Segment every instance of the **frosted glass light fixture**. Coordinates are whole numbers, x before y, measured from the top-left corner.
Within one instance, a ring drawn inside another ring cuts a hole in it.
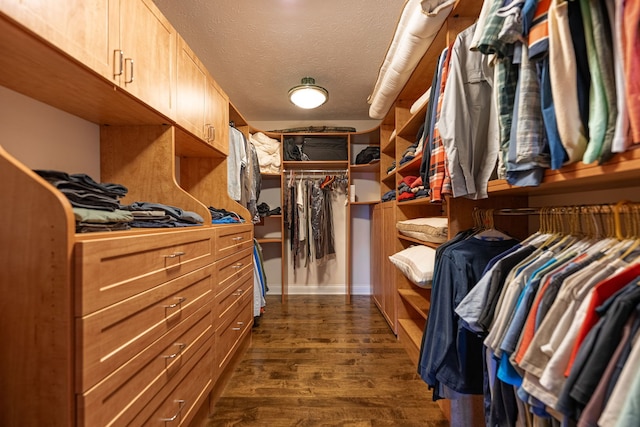
[[[326,89],[315,84],[315,80],[310,77],[303,77],[300,84],[290,89],[288,93],[290,101],[297,106],[304,109],[314,109],[324,104],[328,98],[328,92]]]

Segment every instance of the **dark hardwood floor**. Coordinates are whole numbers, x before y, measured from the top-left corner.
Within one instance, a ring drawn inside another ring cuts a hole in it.
[[[431,401],[431,393],[416,373],[416,369],[369,296],[354,296],[350,305],[345,304],[345,296],[289,296],[287,304],[281,304],[279,295],[267,297],[266,312],[253,332],[253,342],[234,372],[230,382],[217,403],[207,426],[345,426],[356,427],[373,426],[444,427],[449,425],[437,405]]]

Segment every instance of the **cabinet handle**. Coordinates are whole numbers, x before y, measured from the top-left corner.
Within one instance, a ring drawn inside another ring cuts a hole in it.
[[[129,80],[125,80],[125,83],[132,83],[134,80],[134,60],[131,58],[127,58],[124,60],[126,64],[127,60],[130,64],[130,76]]]
[[[123,71],[123,51],[121,50],[114,50],[114,77],[116,77],[122,75]],[[115,69],[116,65],[119,66],[117,70]]]
[[[174,308],[180,306],[185,300],[186,302],[186,297],[176,297],[177,302],[172,304],[162,306],[166,309],[169,309]]]
[[[231,268],[236,269],[240,269],[244,264],[242,263],[238,263],[232,266],[231,267]]]
[[[233,296],[240,296],[242,295],[244,291],[241,289],[237,289],[237,290],[234,294],[233,292]]]
[[[238,321],[237,324],[241,326],[245,325],[244,324],[244,322],[240,321]]]
[[[177,411],[172,417],[168,418],[161,418],[160,421],[163,422],[172,422],[176,420],[180,415],[185,403],[185,400],[175,400],[176,403],[178,403],[179,407]]]
[[[235,327],[231,329],[234,331],[239,331],[242,329],[239,327]]]
[[[211,124],[205,124],[205,128],[207,136],[206,137],[207,141],[210,142],[214,141],[215,139],[215,127]]]
[[[165,359],[173,359],[180,355],[185,347],[186,345],[183,343],[174,343],[174,346],[178,346],[179,347],[178,351],[172,354],[168,355],[162,355],[161,357]]]
[[[234,237],[230,240],[235,241],[240,241],[244,239],[244,237],[240,236],[236,237]]]
[[[163,256],[166,258],[173,258],[180,257],[186,254],[184,251],[180,251],[176,252],[173,253],[173,254]]]
[[[242,329],[241,326],[245,325],[244,324],[244,322],[240,321],[236,322],[238,323],[236,324],[240,326],[240,327],[235,327],[231,329],[234,331],[240,331]]]

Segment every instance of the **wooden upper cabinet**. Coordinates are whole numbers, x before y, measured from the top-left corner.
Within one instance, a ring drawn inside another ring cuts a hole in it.
[[[210,125],[206,141],[223,154],[228,155],[229,149],[229,100],[227,96],[216,83],[213,79],[209,78],[207,86],[207,94],[205,108],[205,124]]]
[[[177,49],[177,85],[176,96],[177,100],[176,117],[176,122],[182,127],[214,147],[223,154],[228,154],[228,141],[229,101],[227,95],[222,91],[192,50],[182,38],[178,36]]]
[[[114,74],[118,74],[119,85],[130,93],[168,117],[172,117],[175,109],[173,95],[175,78],[174,61],[177,33],[170,23],[150,0],[133,1],[129,0],[120,0],[120,44],[119,49],[122,53],[122,68],[120,68],[120,58],[116,58],[115,70]],[[118,51],[115,56],[120,56]]]
[[[0,9],[3,13],[12,18],[53,45],[106,78],[110,80],[114,78],[114,47],[119,45],[119,14],[120,0],[61,0],[57,1],[35,0],[0,0]]]
[[[177,101],[176,116],[176,120],[178,124],[201,139],[205,139],[209,132],[205,125],[205,108],[208,84],[208,73],[197,57],[182,38],[178,36],[177,47],[177,64],[176,68],[177,76],[177,86],[176,95]]]

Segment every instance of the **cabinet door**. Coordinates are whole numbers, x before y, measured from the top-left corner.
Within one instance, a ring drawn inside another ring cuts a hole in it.
[[[396,303],[397,297],[397,292],[395,280],[396,273],[396,269],[387,258],[396,252],[396,237],[397,233],[396,228],[395,207],[395,203],[387,203],[383,205],[382,213],[383,217],[383,243],[382,272],[383,290],[385,313],[393,331],[397,333],[397,307]]]
[[[207,78],[208,74],[201,64],[198,59],[183,39],[178,36],[177,47],[177,63],[176,70],[177,74],[176,107],[176,120],[178,124],[200,138],[206,139],[209,130],[205,128],[205,98],[207,97],[208,83]]]
[[[118,46],[119,0],[61,0],[57,1],[35,0],[0,0],[0,11],[17,21],[55,46],[111,81],[114,79],[114,70],[115,50]]]
[[[382,287],[381,266],[383,253],[382,248],[382,209],[380,204],[378,204],[373,207],[371,234],[371,260],[372,258],[371,266],[372,296],[374,301],[380,310],[384,313],[384,301]]]
[[[229,124],[229,103],[227,95],[221,90],[214,80],[210,78],[207,85],[206,121],[205,125],[209,129],[206,140],[215,148],[222,153],[228,155],[229,132],[228,128]]]
[[[176,31],[156,7],[151,0],[132,1],[128,0],[121,0],[120,7],[120,48],[123,53],[123,69],[120,78],[120,86],[139,99],[168,117],[172,117],[175,108],[174,104],[172,87],[175,83],[174,57],[176,49]]]

